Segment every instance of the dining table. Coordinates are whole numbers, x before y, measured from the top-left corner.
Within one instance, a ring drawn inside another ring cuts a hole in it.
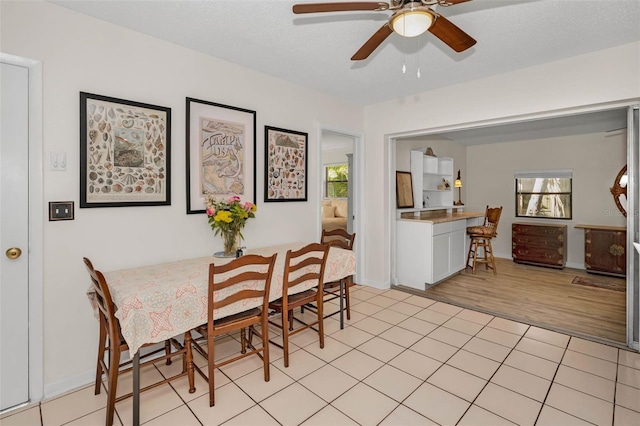
[[[183,334],[207,321],[209,264],[221,265],[230,262],[234,258],[219,258],[210,256],[189,259],[104,272],[116,309],[115,316],[119,319],[122,335],[129,347],[129,352],[133,359],[133,426],[139,425],[139,350],[142,345],[161,342]],[[356,265],[355,252],[331,245],[327,258],[324,277],[324,283],[340,281],[341,296],[355,273]],[[246,250],[246,254],[255,254],[265,256],[277,255],[273,273],[269,295],[270,302],[282,298],[286,251],[299,249],[309,243],[297,242]],[[214,312],[217,319],[259,306],[262,300],[257,298],[248,303],[229,305]],[[344,309],[343,302],[344,297],[340,297],[340,328],[344,327],[343,313]],[[304,291],[314,286],[310,281],[306,286],[302,286],[298,291]]]

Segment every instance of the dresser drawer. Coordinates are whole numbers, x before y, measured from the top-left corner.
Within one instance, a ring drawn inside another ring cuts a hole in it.
[[[517,244],[523,246],[527,246],[543,248],[549,248],[553,249],[562,248],[564,245],[563,237],[562,235],[550,237],[546,237],[542,238],[538,236],[532,235],[515,235],[514,233],[512,240],[513,244]]]
[[[551,264],[563,264],[564,260],[564,248],[560,247],[554,250],[546,248],[519,245],[515,245],[512,249],[512,255],[515,260],[524,260],[538,263]]]
[[[558,238],[562,239],[566,233],[566,225],[554,226],[532,225],[527,225],[514,223],[512,226],[512,233],[515,235],[527,235],[535,237],[539,237]]]

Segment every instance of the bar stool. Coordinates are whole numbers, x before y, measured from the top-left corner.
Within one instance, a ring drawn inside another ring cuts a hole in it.
[[[490,209],[488,205],[486,207],[483,225],[479,226],[467,227],[467,234],[470,238],[470,242],[466,265],[472,268],[472,273],[475,273],[477,264],[485,264],[485,269],[492,269],[494,274],[498,274],[497,273],[491,242],[491,240],[497,236],[497,229],[502,210],[502,206]],[[478,256],[478,250],[482,249],[481,257]],[[468,264],[473,259],[472,265]]]

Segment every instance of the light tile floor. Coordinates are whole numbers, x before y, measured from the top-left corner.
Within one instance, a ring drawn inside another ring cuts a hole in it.
[[[216,405],[209,408],[206,382],[197,376],[197,393],[188,394],[186,378],[141,394],[141,422],[146,425],[423,425],[640,425],[640,354],[534,327],[394,290],[378,290],[362,286],[352,287],[352,318],[342,331],[335,316],[325,321],[326,341],[324,350],[318,347],[317,335],[311,330],[292,337],[290,368],[284,368],[281,350],[271,345],[271,380],[264,383],[261,360],[254,356],[228,365],[215,373]],[[104,425],[106,392],[95,397],[92,385],[2,417],[1,425]],[[142,383],[150,382],[181,367],[179,361],[168,367],[160,363],[142,370]],[[219,358],[229,357],[240,350],[236,335],[217,340],[216,353]],[[115,425],[130,425],[132,404],[130,398],[117,404]],[[131,387],[131,376],[122,375],[118,394]],[[207,362],[198,357],[198,366]]]

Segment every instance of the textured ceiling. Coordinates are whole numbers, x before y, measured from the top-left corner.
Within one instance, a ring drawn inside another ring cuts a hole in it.
[[[365,61],[354,62],[349,59],[371,35],[386,22],[390,12],[343,12],[302,15],[293,15],[291,5],[309,0],[175,0],[171,1],[113,0],[72,1],[50,0],[55,4],[159,38],[359,104],[365,105],[514,70],[640,40],[640,0],[475,0],[449,7],[434,8],[477,40],[477,45],[462,53],[456,53],[429,33],[410,39],[393,34]],[[402,73],[403,62],[408,69]]]

